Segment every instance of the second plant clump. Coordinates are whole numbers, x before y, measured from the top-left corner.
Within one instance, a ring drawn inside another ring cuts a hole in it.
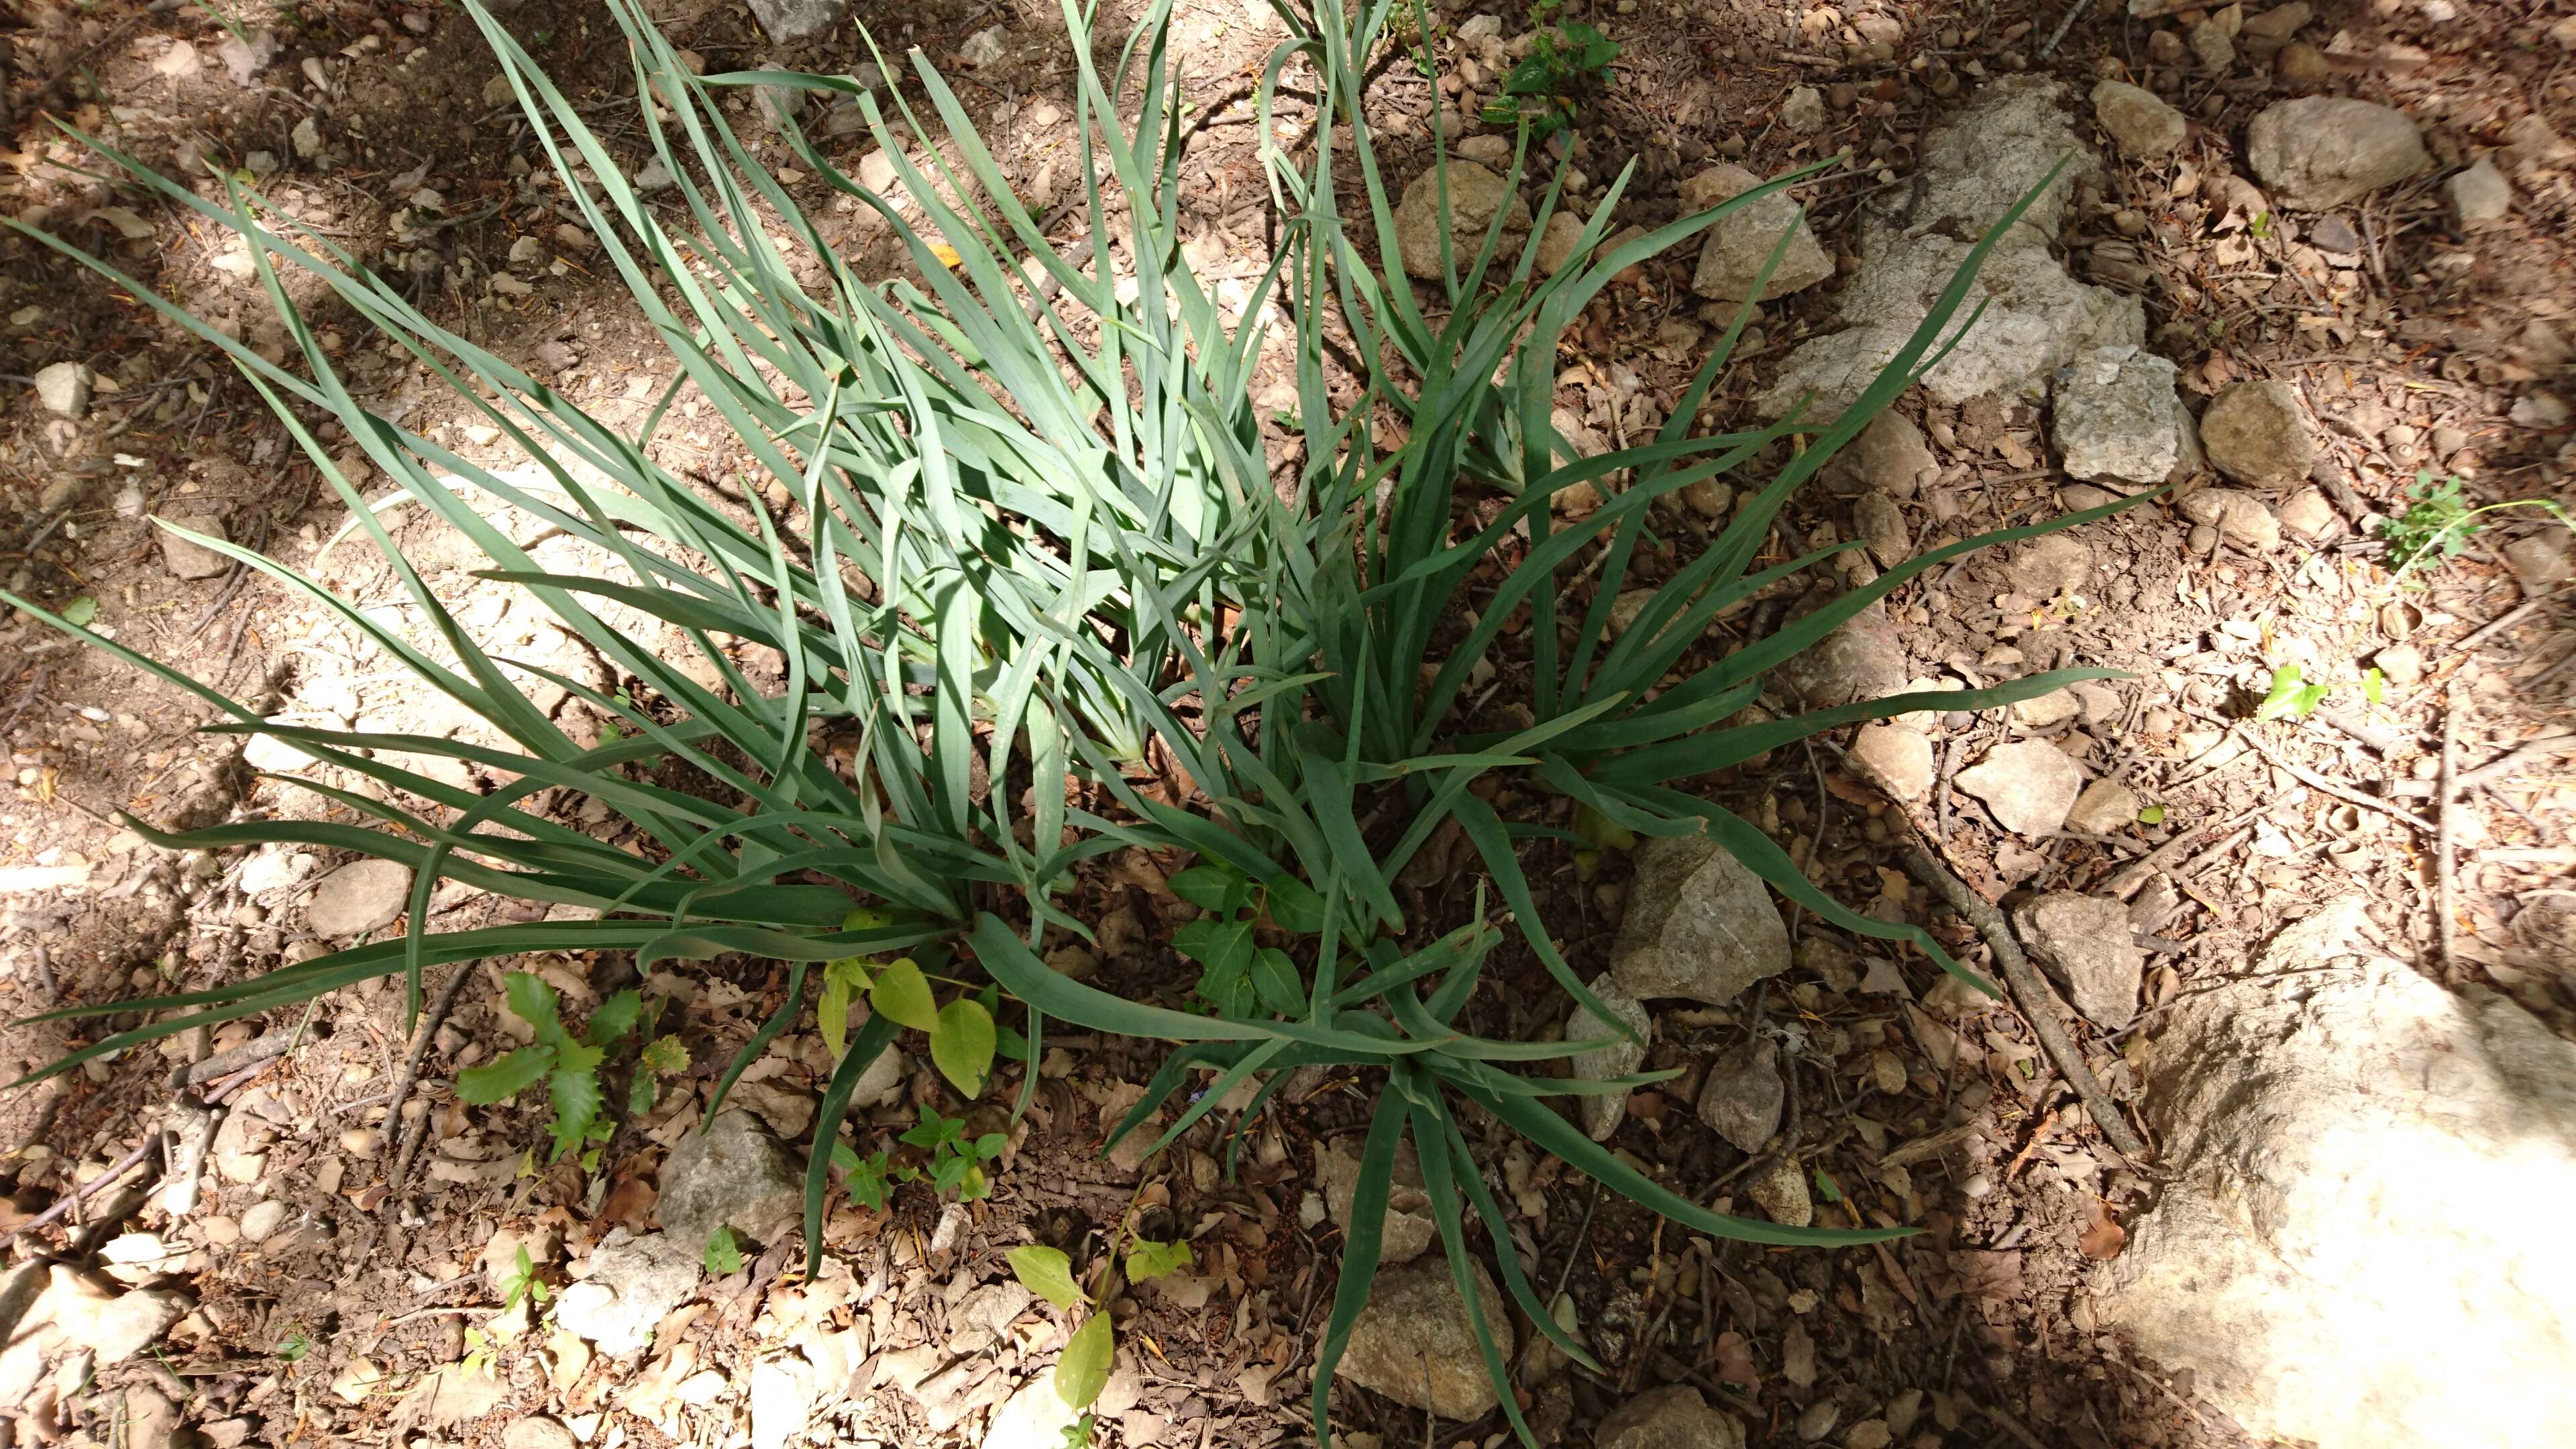
[[[1603,252],[1628,176],[1613,181],[1559,272],[1503,250],[1503,208],[1423,296],[1398,270],[1390,194],[1361,98],[1395,5],[1279,7],[1288,31],[1257,91],[1261,137],[1293,91],[1325,145],[1261,151],[1283,227],[1276,256],[1240,298],[1192,271],[1166,3],[1151,4],[1105,73],[1083,8],[1067,3],[1084,245],[1059,246],[1020,201],[941,75],[920,57],[892,104],[844,77],[692,73],[633,0],[611,0],[633,54],[641,126],[674,199],[649,206],[578,109],[490,14],[468,1],[572,203],[669,352],[670,382],[637,434],[610,427],[428,314],[326,237],[302,232],[227,175],[218,201],[101,146],[140,186],[238,234],[303,363],[290,370],[84,254],[81,258],[236,361],[390,565],[424,627],[409,633],[285,565],[216,539],[198,540],[292,590],[480,722],[463,739],[316,729],[274,722],[74,618],[11,602],[205,700],[232,735],[270,734],[308,755],[341,820],[247,819],[154,841],[214,851],[286,842],[395,859],[417,873],[403,937],[145,1000],[68,1006],[54,1018],[142,1015],[37,1075],[201,1024],[293,1005],[352,981],[400,974],[415,1012],[428,968],[557,952],[634,951],[639,969],[728,955],[781,963],[786,993],[708,1096],[710,1119],[736,1076],[811,1007],[836,1063],[817,1110],[804,1194],[810,1271],[834,1172],[873,1207],[909,1167],[960,1198],[982,1195],[999,1142],[930,1112],[904,1138],[920,1167],[843,1139],[859,1076],[906,1029],[968,1098],[1006,1061],[1036,1062],[1049,1019],[1179,1044],[1118,1133],[1161,1125],[1158,1150],[1255,1082],[1231,1141],[1299,1065],[1382,1074],[1313,1380],[1319,1437],[1335,1368],[1373,1280],[1396,1158],[1412,1142],[1459,1293],[1478,1295],[1478,1221],[1505,1292],[1564,1353],[1591,1362],[1534,1292],[1469,1135],[1506,1130],[1694,1231],[1776,1245],[1867,1243],[1896,1228],[1801,1229],[1714,1213],[1576,1129],[1548,1097],[1629,1091],[1670,1071],[1598,1081],[1528,1072],[1629,1034],[1556,947],[1519,857],[1558,842],[1705,832],[1801,909],[1959,969],[1927,933],[1843,906],[1757,828],[1689,788],[1702,777],[1821,732],[1918,708],[1990,708],[2104,672],[2060,671],[1964,694],[1902,696],[1742,725],[1769,673],[1929,567],[2109,509],[1933,549],[1729,654],[1712,647],[1711,624],[1857,545],[1770,554],[1784,502],[1932,362],[1959,328],[1982,245],[1864,396],[1836,417],[1691,433],[1751,309],[1739,313],[1651,441],[1587,457],[1553,426],[1556,344],[1614,277],[1797,180],[1788,176]],[[1201,967],[1192,1010],[1127,998],[1050,969],[1037,948],[1090,930],[1059,899],[1082,863],[1127,848],[1198,858],[1172,885],[1207,914],[1172,943]],[[887,223],[919,280],[863,281],[726,123],[718,98],[757,85],[854,96],[901,195],[867,191],[788,127],[804,168]],[[539,978],[519,973],[508,998],[534,1039],[459,1084],[483,1102],[546,1084],[556,1156],[595,1154],[615,1130],[597,1074],[638,1042],[633,1109],[684,1064],[642,1000],[612,996],[576,1035]],[[609,690],[486,650],[407,560],[335,455],[349,447],[490,558],[489,583],[525,591],[620,676]],[[350,390],[293,294],[318,286],[327,304],[413,357],[510,445],[519,467],[472,460],[373,411]],[[1619,583],[1692,484],[1758,471],[1733,519],[1615,628]],[[1575,1019],[1556,1043],[1479,1036],[1484,964],[1509,931],[1566,994]],[[662,466],[653,439],[686,387],[761,474],[728,503]],[[1471,846],[1488,882],[1445,932],[1407,918],[1398,878],[1441,835]],[[440,878],[601,916],[431,933],[425,907]],[[1529,80],[1554,96],[1605,66],[1616,47],[1569,26]],[[1276,328],[1297,388],[1284,442],[1266,439],[1250,395]],[[1109,1331],[1096,1310],[1057,1372],[1072,1404]],[[1562,106],[1522,114],[1510,184],[1529,183],[1528,146]],[[555,689],[599,726],[578,736],[528,698]],[[491,773],[488,790],[404,765],[420,755]],[[533,555],[501,519],[529,519],[573,551]],[[1563,164],[1539,182],[1535,238],[1562,204]],[[1488,1371],[1501,1384],[1505,1355],[1470,1308]],[[1555,505],[1578,491],[1604,501],[1569,526]],[[646,630],[688,640],[690,661],[647,645]],[[800,283],[786,241],[822,270]],[[1047,1293],[1067,1311],[1102,1290]]]

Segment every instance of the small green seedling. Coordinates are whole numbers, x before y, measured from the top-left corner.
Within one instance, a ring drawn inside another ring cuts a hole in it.
[[[1069,1312],[1078,1304],[1088,1304],[1091,1310],[1066,1344],[1052,1376],[1057,1392],[1065,1405],[1077,1411],[1087,1411],[1105,1387],[1114,1358],[1113,1328],[1106,1305],[1091,1301],[1073,1277],[1067,1255],[1061,1250],[1040,1245],[1027,1245],[1010,1250],[1006,1257],[1020,1283],[1061,1311]]]
[[[310,1353],[312,1343],[309,1333],[300,1325],[290,1325],[283,1334],[276,1350],[277,1356],[286,1363],[298,1363]]]
[[[1295,1016],[1307,1009],[1306,987],[1292,959],[1281,949],[1259,945],[1254,934],[1265,913],[1271,923],[1293,932],[1312,933],[1322,929],[1322,901],[1308,886],[1289,877],[1260,886],[1229,866],[1210,862],[1174,874],[1169,883],[1175,894],[1209,914],[1180,927],[1173,935],[1173,948],[1203,968],[1194,995],[1214,1015],[1235,1020],[1267,1019],[1273,1014]]]
[[[935,1191],[943,1195],[954,1194],[959,1201],[976,1201],[989,1195],[990,1184],[981,1164],[996,1159],[1008,1144],[1007,1135],[995,1131],[968,1140],[963,1119],[946,1117],[925,1105],[916,1126],[902,1134],[899,1140],[930,1153],[930,1166],[927,1175]]]
[[[848,1144],[835,1143],[832,1150],[832,1164],[847,1174],[846,1185],[854,1202],[877,1212],[885,1211],[891,1185],[916,1175],[908,1168],[889,1169],[887,1152],[880,1150],[862,1159]]]
[[[525,1246],[517,1250],[515,1265],[503,1275],[498,1285],[502,1294],[504,1314],[516,1308],[524,1300],[539,1308],[550,1300],[553,1291],[538,1277],[531,1255]]]
[[[710,1276],[727,1277],[742,1271],[744,1261],[738,1244],[730,1228],[720,1224],[710,1232],[703,1250],[703,1265]]]
[[[2333,685],[2303,682],[2300,665],[2283,665],[2274,671],[2269,692],[2255,712],[2254,718],[2260,722],[2283,718],[2303,719],[2332,693]]]
[[[1611,66],[1622,49],[1591,24],[1575,22],[1535,32],[1531,49],[1506,76],[1502,96],[1485,107],[1481,116],[1488,124],[1503,126],[1526,123],[1533,140],[1544,138],[1570,125],[1582,100],[1606,87],[1613,78]]]
[[[2525,498],[2472,507],[2464,497],[2462,480],[2455,474],[2436,482],[2429,470],[2420,470],[2407,496],[2413,501],[2403,513],[2382,522],[2380,532],[2388,545],[2388,558],[2394,577],[2403,583],[2418,571],[2431,572],[2462,552],[2480,527],[2480,516],[2509,508],[2538,508],[2565,526],[2576,529],[2564,508],[2554,500]]]
[[[466,1327],[463,1337],[466,1348],[459,1365],[465,1373],[492,1376],[497,1345],[493,1338],[478,1327]]]
[[[509,1010],[535,1029],[536,1041],[484,1066],[468,1068],[458,1078],[458,1094],[469,1105],[489,1105],[507,1100],[542,1079],[547,1082],[555,1116],[548,1130],[555,1144],[549,1162],[581,1148],[584,1169],[596,1169],[600,1147],[614,1134],[614,1122],[604,1115],[598,1073],[612,1048],[638,1035],[650,1036],[664,998],[646,999],[632,989],[615,993],[598,1007],[584,1032],[576,1038],[562,1024],[555,990],[533,973],[513,972],[504,977]],[[643,1050],[636,1086],[629,1093],[630,1112],[650,1107],[656,1073],[686,1069],[686,1051],[674,1037],[653,1039]]]

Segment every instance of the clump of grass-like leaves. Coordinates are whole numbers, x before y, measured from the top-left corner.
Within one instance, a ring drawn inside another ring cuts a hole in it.
[[[1201,1069],[1219,1073],[1162,1131],[1159,1148],[1262,1073],[1253,1111],[1300,1064],[1384,1071],[1314,1385],[1319,1435],[1334,1367],[1370,1287],[1396,1153],[1412,1137],[1460,1292],[1473,1296],[1467,1214],[1486,1225],[1502,1284],[1538,1331],[1589,1363],[1534,1295],[1459,1119],[1470,1103],[1601,1182],[1702,1233],[1772,1244],[1854,1244],[1883,1233],[1789,1228],[1710,1212],[1590,1140],[1542,1097],[1639,1086],[1524,1074],[1513,1064],[1576,1056],[1623,1032],[1551,943],[1516,852],[1551,829],[1503,818],[1487,784],[1563,798],[1641,836],[1705,830],[1787,898],[1846,930],[1910,942],[1957,970],[1927,933],[1857,914],[1812,885],[1768,837],[1683,785],[1819,731],[1915,709],[1992,707],[2098,673],[2067,670],[1970,693],[1899,697],[1730,728],[1772,670],[1926,567],[2092,514],[1936,549],[1714,663],[1693,650],[1718,615],[1837,551],[1754,567],[1784,501],[1938,356],[1983,248],[1864,397],[1836,418],[1691,437],[1689,429],[1745,322],[1727,331],[1653,441],[1582,458],[1550,426],[1556,341],[1617,272],[1680,245],[1793,176],[1600,253],[1627,175],[1591,214],[1572,263],[1547,277],[1495,227],[1422,298],[1394,266],[1393,210],[1359,93],[1396,3],[1278,5],[1288,31],[1259,88],[1262,137],[1292,67],[1314,84],[1310,137],[1347,125],[1353,145],[1262,153],[1284,223],[1278,255],[1232,312],[1187,265],[1180,200],[1184,119],[1165,54],[1169,3],[1152,5],[1108,74],[1094,64],[1089,13],[1067,0],[1085,243],[1059,248],[1015,195],[951,90],[916,53],[911,82],[960,159],[927,145],[923,118],[844,79],[764,72],[693,76],[632,0],[610,0],[632,46],[642,122],[677,203],[649,206],[574,107],[499,24],[468,0],[568,191],[677,368],[639,434],[625,435],[423,313],[346,253],[229,183],[218,204],[99,147],[143,184],[240,235],[304,365],[279,367],[86,255],[80,257],[234,358],[394,566],[433,637],[411,638],[275,561],[203,539],[346,621],[484,723],[497,743],[285,727],[95,632],[12,601],[215,705],[228,733],[270,733],[379,792],[295,778],[373,823],[240,822],[153,840],[207,850],[288,841],[394,859],[417,871],[405,936],[165,997],[70,1007],[54,1016],[145,1015],[38,1074],[181,1030],[401,972],[415,1011],[426,966],[560,950],[634,950],[641,966],[734,952],[788,963],[788,991],[709,1102],[804,1011],[809,978],[838,1012],[873,969],[813,965],[906,951],[936,980],[978,970],[1024,1006],[1031,1054],[1049,1017],[1179,1044],[1120,1132],[1138,1130]],[[1053,896],[1081,860],[1128,845],[1197,855],[1185,886],[1213,914],[1182,946],[1203,964],[1209,1015],[1134,1002],[1051,971],[1033,948],[1050,928],[1084,933]],[[484,652],[403,557],[315,432],[333,418],[374,466],[491,557],[487,580],[527,591],[631,682],[613,692]],[[803,165],[889,224],[922,280],[862,281],[726,124],[716,99],[761,83],[854,95],[903,195],[870,193],[793,135]],[[348,390],[279,270],[307,273],[362,322],[432,368],[546,480],[480,466],[377,414]],[[981,1083],[996,1033],[969,980],[952,1001],[878,1010],[845,1044],[818,1115],[806,1197],[809,1261],[851,1090],[904,1024],[925,1028],[952,1081]],[[1610,610],[1659,499],[1773,456],[1805,443],[1620,631]],[[1454,1025],[1508,924],[1595,1025],[1554,1043],[1485,1039]],[[724,506],[655,462],[652,437],[683,382],[695,386],[790,507]],[[1451,823],[1475,846],[1502,909],[1412,948],[1397,876]],[[1248,395],[1273,310],[1290,318],[1300,458],[1279,483]],[[605,917],[429,933],[422,908],[440,878]],[[1529,621],[1519,728],[1468,731],[1460,693],[1518,611]],[[486,517],[504,504],[573,538],[595,568],[549,572]],[[537,805],[548,790],[596,801],[644,842],[617,849]],[[612,727],[584,746],[527,699],[537,684],[567,691]],[[399,765],[405,755],[455,756],[508,774],[488,796]],[[713,685],[611,624],[655,619],[693,641]],[[1179,804],[1129,779],[1157,750],[1197,789]],[[1550,502],[1580,484],[1608,497],[1578,528],[1560,527]],[[763,688],[719,636],[768,651],[784,683]],[[846,774],[811,739],[827,723],[863,741]],[[1511,496],[1483,527],[1460,525],[1465,490]],[[822,260],[821,285],[801,286],[773,232]],[[652,782],[675,764],[712,787],[691,792]],[[1560,206],[1560,167],[1530,235]]]

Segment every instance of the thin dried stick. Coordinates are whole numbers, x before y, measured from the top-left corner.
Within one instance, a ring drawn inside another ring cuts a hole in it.
[[[2272,765],[2312,788],[2337,799],[2388,815],[2429,836],[2439,833],[2435,824],[2386,800],[2352,788],[2283,758],[2267,748],[2249,732],[2240,732],[2239,737],[2255,753]]]
[[[2217,835],[2231,834],[2265,806],[2251,806],[2216,826],[2182,832],[2140,860],[2128,864],[2110,877],[2105,889],[2123,901],[2133,898],[2153,874],[2170,866],[2193,847]]]
[[[428,1119],[427,1112],[407,1130],[400,1125],[400,1116],[421,1064],[462,987],[480,961],[465,962],[445,984],[428,1013],[422,1018],[413,1047],[391,1094],[387,1121],[402,1133],[400,1149],[387,1179],[386,1212],[390,1217],[399,1211],[401,1188],[422,1139]]]
[[[2455,801],[2458,793],[2457,759],[2459,707],[2446,693],[2439,767],[2439,797],[2436,803],[2436,933],[2439,955],[2445,971],[2457,975],[2458,963],[2455,955],[2456,917],[2456,872],[2454,842]]]
[[[2076,1091],[2097,1127],[2114,1148],[2134,1161],[2147,1161],[2149,1150],[2126,1121],[2054,1014],[2052,997],[2023,954],[2000,912],[1941,864],[1917,840],[1904,848],[1904,863],[1911,872],[1970,922],[1990,944],[2000,971],[2054,1065]]]
[[[2533,598],[2514,609],[2480,627],[2445,651],[2462,657],[2492,637],[2525,621],[2558,596],[2554,593]]]
[[[118,1181],[161,1143],[161,1132],[147,1133],[141,1142],[122,1159],[99,1176],[76,1190],[65,1194],[49,1207],[0,1236],[0,1246],[12,1241],[21,1235],[42,1227],[68,1212],[75,1206]]]

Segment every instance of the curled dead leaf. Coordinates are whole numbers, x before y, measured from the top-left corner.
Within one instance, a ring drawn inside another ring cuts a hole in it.
[[[2078,1247],[2085,1256],[2097,1260],[2108,1260],[2117,1256],[2125,1246],[2126,1234],[2106,1204],[2096,1204],[2094,1219],[2078,1237]]]

